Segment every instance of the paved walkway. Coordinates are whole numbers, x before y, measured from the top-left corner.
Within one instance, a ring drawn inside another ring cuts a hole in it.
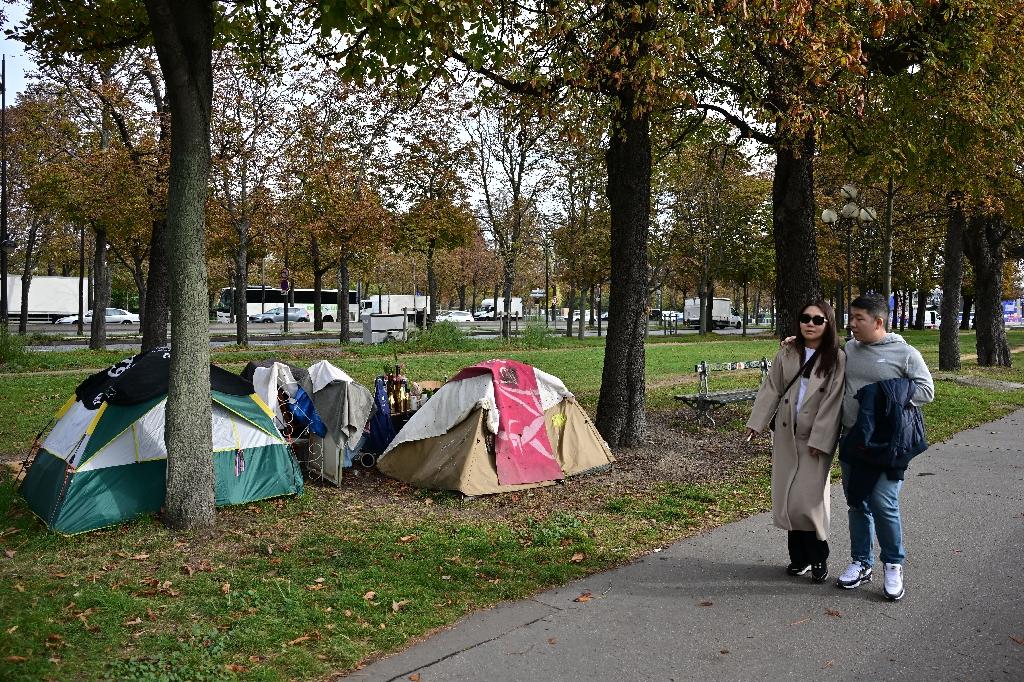
[[[586,682],[636,680],[1024,680],[1024,410],[931,448],[912,463],[902,497],[908,558],[905,566],[907,595],[902,602],[890,603],[881,597],[881,576],[854,592],[783,575],[785,536],[760,514],[653,553],[631,565],[597,574],[525,600],[469,616],[451,628],[390,658],[383,659],[349,676],[361,680],[578,680]],[[844,500],[839,486],[833,486],[833,575],[845,566],[849,544]],[[582,603],[572,601],[585,591],[594,597]]]

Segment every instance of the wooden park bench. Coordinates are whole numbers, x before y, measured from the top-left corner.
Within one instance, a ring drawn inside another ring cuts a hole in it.
[[[697,394],[676,395],[675,399],[680,400],[693,408],[697,414],[699,424],[714,426],[715,422],[711,415],[713,410],[725,405],[746,401],[753,401],[756,397],[761,383],[763,383],[771,366],[771,362],[766,356],[758,360],[717,363],[700,362],[694,367],[700,381]],[[714,371],[725,371],[746,370],[756,368],[761,369],[759,387],[712,392],[709,387],[709,374]]]

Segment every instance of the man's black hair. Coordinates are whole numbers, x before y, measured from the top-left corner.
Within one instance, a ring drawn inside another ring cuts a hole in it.
[[[888,303],[882,296],[875,294],[865,294],[857,297],[850,303],[850,307],[860,309],[865,311],[873,317],[887,321],[889,317],[889,310]]]

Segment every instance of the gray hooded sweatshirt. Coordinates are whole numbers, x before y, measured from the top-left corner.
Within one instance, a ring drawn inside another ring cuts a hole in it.
[[[917,385],[912,403],[919,406],[934,400],[934,385],[930,372],[918,350],[911,346],[898,334],[888,333],[879,341],[869,344],[850,339],[845,346],[847,358],[845,391],[843,403],[842,424],[848,429],[855,424],[859,409],[859,403],[854,396],[865,385],[895,378],[909,378]]]

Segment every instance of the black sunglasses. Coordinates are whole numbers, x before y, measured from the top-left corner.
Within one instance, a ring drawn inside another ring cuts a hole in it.
[[[811,315],[805,313],[801,313],[798,318],[800,322],[805,324],[812,323],[816,326],[824,325],[827,320],[824,316],[818,315],[811,316]]]

